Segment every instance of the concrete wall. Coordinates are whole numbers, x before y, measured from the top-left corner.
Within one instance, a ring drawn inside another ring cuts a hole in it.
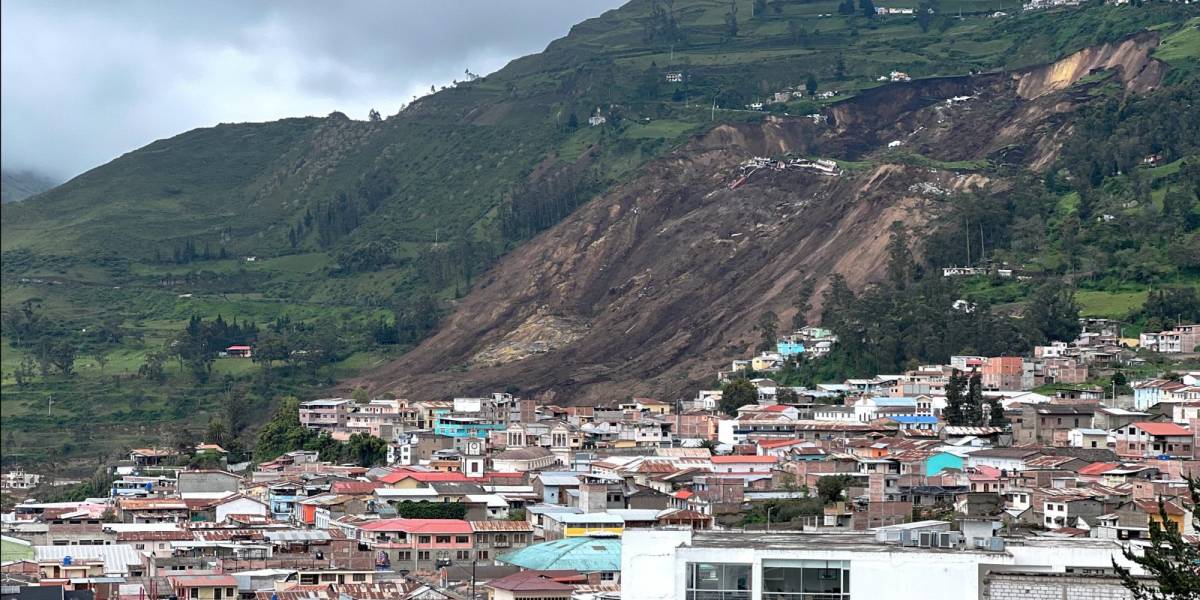
[[[237,492],[240,478],[232,474],[218,471],[180,471],[177,476],[177,490],[180,494],[187,493]]]
[[[986,575],[984,582],[983,598],[987,600],[1133,600],[1133,596],[1115,576],[1090,576],[1058,574],[1004,573]]]

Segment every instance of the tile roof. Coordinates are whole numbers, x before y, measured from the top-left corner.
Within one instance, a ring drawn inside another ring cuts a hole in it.
[[[1132,425],[1150,435],[1161,436],[1191,436],[1191,431],[1175,423],[1163,422],[1137,422]]]
[[[469,521],[472,531],[477,532],[524,532],[533,530],[532,524],[527,521],[506,521],[491,520],[487,521]]]
[[[516,592],[562,592],[567,595],[574,591],[574,587],[557,581],[539,571],[532,570],[518,572],[508,576],[488,582],[485,587]]]
[[[464,520],[452,519],[417,519],[393,518],[379,520],[362,524],[361,529],[371,531],[403,531],[409,533],[472,533],[471,524]]]
[[[768,463],[773,464],[777,462],[777,458],[773,456],[741,455],[729,455],[725,456],[712,456],[711,460],[713,464],[734,464],[757,463]]]
[[[1076,472],[1080,475],[1099,475],[1104,473],[1119,466],[1117,463],[1098,462],[1087,465]]]

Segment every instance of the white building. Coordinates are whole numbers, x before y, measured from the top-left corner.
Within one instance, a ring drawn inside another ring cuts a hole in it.
[[[877,598],[892,600],[957,600],[982,598],[993,577],[1011,576],[1016,573],[1063,574],[1090,569],[1111,569],[1113,560],[1139,571],[1120,554],[1121,547],[1115,540],[1030,538],[984,548],[965,542],[958,532],[933,533],[930,546],[946,540],[946,547],[925,547],[878,541],[874,533],[776,533],[747,535],[739,532],[676,530],[626,529],[622,539],[622,600],[701,600],[720,597],[730,600],[845,600]]]

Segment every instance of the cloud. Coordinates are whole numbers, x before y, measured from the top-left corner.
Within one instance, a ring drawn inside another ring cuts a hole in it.
[[[0,130],[4,168],[31,168],[65,179],[153,141],[194,128],[224,122],[263,121],[292,116],[321,115],[337,110],[362,119],[371,107],[389,115],[433,85],[462,78],[465,69],[486,75],[514,58],[540,50],[579,21],[615,7],[619,0],[484,0],[402,1],[362,0],[346,3],[306,0],[280,2],[221,0],[204,2],[4,0],[0,3]]]

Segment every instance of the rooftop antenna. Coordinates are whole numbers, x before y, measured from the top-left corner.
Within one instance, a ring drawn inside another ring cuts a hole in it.
[[[981,257],[981,263],[986,263],[986,254],[985,247],[984,232],[981,221],[979,224],[980,231]]]

